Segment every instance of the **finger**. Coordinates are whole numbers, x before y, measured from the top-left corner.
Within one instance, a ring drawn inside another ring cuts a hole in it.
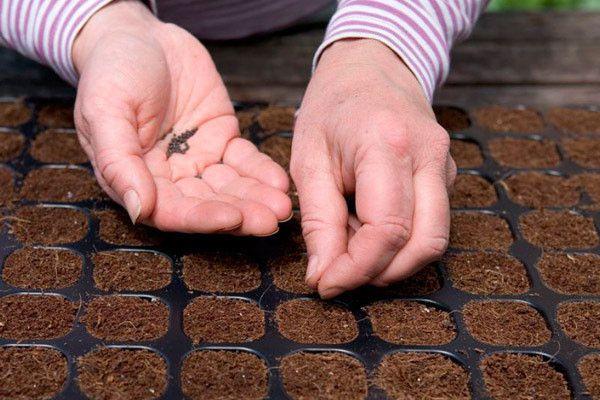
[[[292,157],[291,170],[294,181],[297,187],[301,212],[303,236],[306,242],[309,259],[306,275],[306,281],[309,286],[316,288],[321,272],[335,259],[346,250],[347,242],[347,226],[348,214],[347,205],[342,193],[341,188],[336,182],[331,163],[331,157],[327,151],[318,152],[313,149],[304,149],[300,147]],[[307,155],[298,162],[295,154],[302,154]]]
[[[232,230],[228,230],[231,234],[242,235],[268,236],[278,232],[278,222],[276,216],[268,208],[261,204],[250,200],[243,200],[231,195],[220,193],[215,193],[212,187],[208,184],[206,180],[198,178],[185,178],[180,180],[175,184],[180,190],[183,195],[187,196],[204,198],[222,202],[234,207],[242,215],[242,222]]]
[[[156,198],[156,189],[154,180],[143,159],[143,151],[140,144],[138,133],[135,129],[127,120],[107,115],[103,115],[88,122],[89,138],[94,153],[95,169],[96,174],[101,181],[111,189],[114,199],[126,208],[132,222],[147,218],[152,212],[155,206]]]
[[[426,265],[442,256],[447,246],[450,226],[450,214],[448,194],[444,177],[445,172],[431,169],[417,172],[414,178],[415,202],[415,211],[413,231],[410,239],[407,244],[396,256],[388,268],[373,280],[372,284],[380,286],[386,286],[394,282],[404,279],[413,274]]]
[[[241,212],[243,219],[242,224],[231,233],[245,236],[249,235],[258,236],[271,236],[279,231],[278,225],[278,221],[274,213],[264,205],[250,200],[243,200],[236,197],[225,194],[217,194],[215,199],[229,204],[235,207]]]
[[[197,177],[191,177],[189,178],[184,178],[174,183],[184,196],[201,198],[202,199],[215,199],[217,195],[207,183],[203,180]]]
[[[158,194],[156,206],[154,212],[145,222],[162,230],[169,231],[176,231],[190,233],[211,233],[236,230],[242,223],[242,214],[238,208],[227,202],[221,201],[207,192],[205,198],[186,196],[168,179],[157,177],[156,182]]]
[[[242,176],[253,178],[265,184],[276,188],[287,194],[289,187],[289,179],[287,174],[282,167],[265,154],[260,152],[254,144],[247,140],[240,138],[235,138],[228,143],[223,159],[224,163],[231,166]]]
[[[321,297],[330,298],[371,281],[375,277],[388,265],[399,250],[406,244],[411,230],[413,211],[412,166],[409,158],[399,158],[389,150],[385,149],[373,150],[367,153],[356,169],[356,200],[357,216],[362,225],[348,243],[348,251],[336,259],[322,274],[318,287]]]
[[[270,209],[275,215],[276,219],[282,221],[288,219],[292,212],[291,201],[288,196],[281,191],[251,178],[242,177],[230,166],[223,164],[216,164],[207,168],[202,175],[202,179],[217,193],[230,195],[243,200],[248,200],[262,204]]]

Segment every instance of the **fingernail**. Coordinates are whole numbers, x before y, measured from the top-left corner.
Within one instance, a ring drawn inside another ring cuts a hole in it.
[[[277,227],[278,228],[274,231],[270,233],[266,234],[256,234],[253,236],[260,237],[267,237],[272,236],[278,233],[280,229]]]
[[[385,288],[391,285],[387,282],[382,280],[375,280],[371,282],[370,285],[381,288]]]
[[[125,193],[123,199],[126,209],[133,224],[135,224],[140,215],[141,211],[141,205],[139,197],[137,193],[133,190],[130,190]]]
[[[317,264],[318,260],[317,256],[311,256],[309,259],[306,272],[306,276],[305,281],[308,283],[317,271]]]
[[[285,219],[278,222],[284,223],[290,221],[294,216],[294,212],[292,211],[290,215]]]
[[[319,294],[321,298],[325,300],[333,298],[341,294],[345,291],[343,288],[339,287],[332,287],[321,290],[319,290]]]

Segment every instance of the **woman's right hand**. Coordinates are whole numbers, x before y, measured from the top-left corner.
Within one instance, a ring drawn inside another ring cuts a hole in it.
[[[229,96],[209,54],[199,41],[179,27],[160,22],[137,0],[121,0],[104,7],[90,19],[76,39],[73,48],[73,60],[80,75],[75,110],[75,118],[79,139],[93,166],[99,183],[112,199],[124,206],[134,222],[142,222],[162,230],[205,233],[224,232],[246,235],[270,235],[278,230],[278,222],[287,219],[291,213],[291,202],[287,196],[288,178],[284,170],[248,141],[239,137],[239,128]],[[167,149],[172,136],[197,128],[196,133],[188,140],[189,151],[167,156]]]

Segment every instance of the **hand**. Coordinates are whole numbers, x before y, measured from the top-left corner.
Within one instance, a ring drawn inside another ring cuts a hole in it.
[[[407,277],[443,254],[447,246],[450,220],[448,192],[456,173],[456,167],[449,154],[449,135],[438,124],[417,80],[397,56],[383,44],[369,39],[339,41],[331,45],[323,54],[305,95],[296,124],[292,149],[291,174],[298,189],[302,218],[302,225],[309,255],[306,283],[317,288],[324,299],[368,283],[383,286]],[[344,196],[355,193],[356,216],[349,215]]]
[[[248,141],[240,138],[238,125],[228,94],[208,52],[194,37],[174,25],[161,23],[138,1],[121,0],[108,5],[92,17],[75,41],[73,51],[74,64],[81,75],[75,108],[75,118],[79,139],[90,159],[99,182],[113,200],[125,206],[132,220],[154,226],[162,230],[205,233],[226,231],[237,234],[268,235],[278,231],[278,221],[287,219],[291,213],[291,202],[287,196],[288,180],[285,171]],[[198,129],[188,141],[189,151],[166,156],[172,136],[193,129]]]

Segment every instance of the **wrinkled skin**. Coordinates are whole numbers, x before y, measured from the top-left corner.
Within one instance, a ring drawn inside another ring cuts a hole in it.
[[[141,3],[124,1],[106,7],[91,19],[75,42],[74,61],[80,75],[75,111],[75,119],[79,138],[93,165],[100,184],[113,199],[126,207],[132,219],[169,231],[198,232],[229,232],[248,235],[267,235],[277,231],[278,221],[287,219],[291,212],[291,202],[285,193],[289,184],[285,172],[247,140],[239,138],[239,129],[228,94],[208,52],[193,36],[176,26],[158,22]],[[176,153],[167,159],[166,152],[171,136],[195,128],[199,130],[188,141],[190,148],[185,154]]]
[[[416,79],[402,62],[383,44],[370,40],[351,40],[334,43],[322,57],[304,98],[295,130],[291,166],[292,176],[298,187],[302,216],[303,230],[310,258],[307,279],[309,284],[318,288],[321,295],[328,298],[365,284],[384,286],[410,276],[423,266],[441,256],[447,247],[450,221],[448,190],[455,178],[456,167],[449,154],[449,137],[446,131],[436,123],[434,115]],[[355,194],[356,215],[349,215],[344,195]]]
[[[278,222],[290,218],[291,203],[286,194],[289,184],[285,171],[241,137],[230,99],[208,52],[196,39],[178,27],[158,21],[137,1],[124,0],[108,5],[91,18],[74,43],[73,58],[80,77],[75,113],[78,136],[94,167],[99,182],[110,196],[126,208],[132,219],[168,231],[268,235],[277,231]],[[450,213],[447,194],[457,170],[449,154],[449,135],[438,125],[418,81],[400,59],[382,43],[367,39],[348,39],[335,42],[324,51],[302,103],[294,132],[291,173],[299,193],[303,229],[309,255],[306,283],[318,289],[322,297],[329,298],[364,284],[384,286],[409,276],[444,252],[448,241]],[[165,155],[171,136],[198,127],[197,133],[189,139],[190,149],[184,154]],[[354,194],[357,215],[350,215],[344,197]]]

